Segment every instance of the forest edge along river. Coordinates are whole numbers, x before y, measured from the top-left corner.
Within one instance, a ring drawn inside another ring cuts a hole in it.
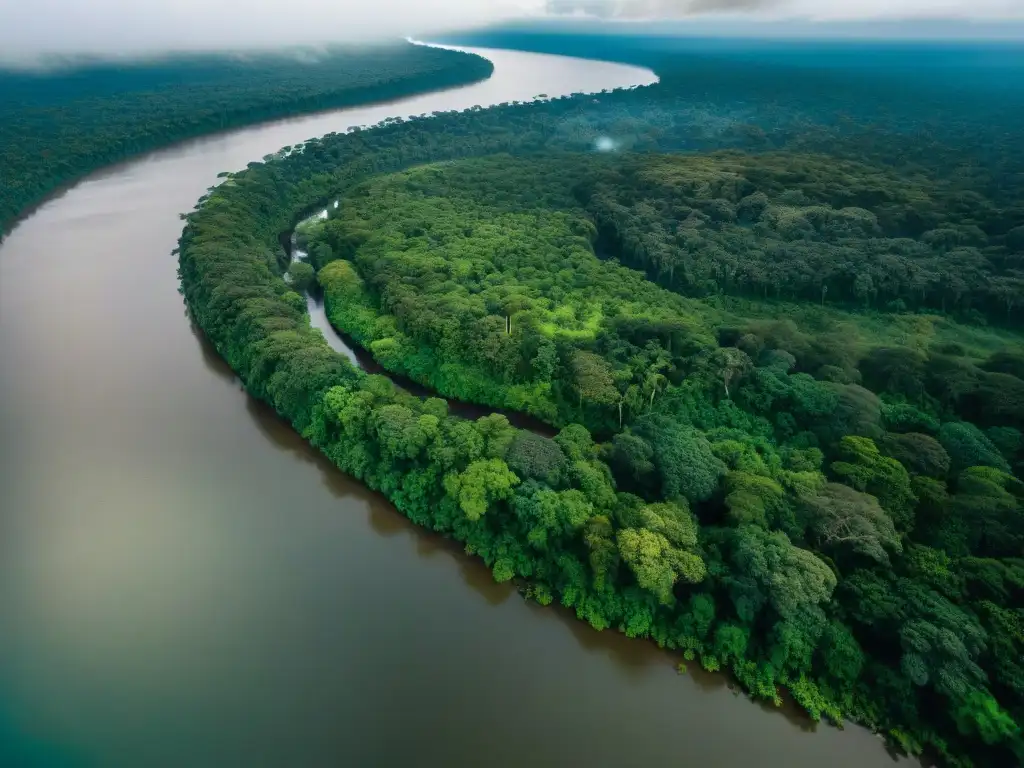
[[[484,406],[444,396],[406,377],[388,371],[375,360],[370,352],[344,333],[332,326],[327,316],[322,290],[314,284],[305,293],[310,325],[322,333],[328,345],[335,351],[343,355],[355,366],[368,373],[386,376],[399,387],[421,398],[434,397],[444,399],[451,414],[462,418],[475,419],[494,413],[499,413],[505,416],[513,426],[547,437],[553,437],[558,430],[529,414]],[[292,262],[307,260],[308,254],[296,245],[298,227],[290,235],[288,247],[288,256]],[[325,218],[329,212],[325,209],[304,220],[298,226],[315,219]],[[335,201],[334,208],[338,207],[340,201]]]
[[[616,64],[506,51],[480,51],[496,64],[493,78],[475,85],[381,104],[265,124],[182,144],[96,174],[38,208],[0,245],[0,526],[0,763],[24,766],[427,765],[697,765],[882,766],[891,762],[880,740],[861,728],[814,727],[799,713],[750,703],[729,689],[725,676],[675,675],[671,655],[609,631],[598,633],[565,613],[520,600],[511,586],[495,584],[485,566],[405,521],[387,503],[337,471],[266,408],[248,397],[226,366],[190,326],[178,292],[173,249],[182,225],[178,218],[225,171],[312,136],[391,117],[652,82],[650,71]]]

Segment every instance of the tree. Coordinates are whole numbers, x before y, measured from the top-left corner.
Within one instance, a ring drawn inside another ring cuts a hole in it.
[[[831,681],[837,683],[840,690],[847,691],[851,690],[857,681],[865,663],[864,653],[849,627],[833,619],[825,628],[818,647],[818,651]]]
[[[638,585],[654,594],[661,603],[668,605],[674,602],[672,591],[677,580],[681,579],[688,583],[698,583],[706,576],[706,568],[700,556],[686,545],[692,540],[691,548],[696,546],[696,536],[692,519],[687,527],[673,512],[666,511],[669,505],[655,505],[644,510],[643,516],[649,520],[655,520],[661,523],[661,532],[648,528],[623,528],[618,531],[616,537],[620,556],[636,577]]]
[[[650,444],[641,437],[626,432],[617,434],[613,437],[610,463],[619,478],[638,486],[643,487],[655,471],[653,460],[654,451]]]
[[[730,397],[729,385],[749,371],[752,366],[750,358],[742,351],[734,347],[726,347],[715,350],[710,364],[716,369],[722,381],[726,398]]]
[[[639,410],[639,407],[642,402],[640,388],[635,385],[630,384],[623,389],[620,389],[617,400],[618,412],[618,423],[620,431],[623,425],[623,409],[627,406],[634,411]]]
[[[841,460],[833,463],[830,470],[855,489],[872,494],[891,515],[899,531],[904,532],[913,529],[913,511],[917,500],[913,493],[909,475],[906,470],[898,461],[881,455],[873,441],[865,437],[847,436],[840,441],[839,449]]]
[[[1009,739],[1020,733],[1020,728],[1011,716],[1005,712],[987,691],[973,690],[962,698],[953,713],[958,728],[963,735],[977,735],[985,744],[992,745]]]
[[[557,552],[564,546],[563,540],[573,536],[583,528],[594,512],[593,506],[580,490],[554,491],[531,482],[515,494],[514,510],[528,530],[527,539],[531,545],[541,550],[552,549]]]
[[[289,265],[288,272],[290,283],[297,291],[303,292],[308,290],[315,280],[315,272],[312,266],[305,262],[299,261],[294,261]]]
[[[483,436],[485,443],[485,455],[492,458],[505,458],[511,445],[518,436],[519,431],[512,427],[508,419],[504,414],[493,413],[477,419],[475,423],[476,430]]]
[[[782,619],[795,617],[802,608],[820,605],[828,600],[837,582],[835,575],[819,558],[809,551],[795,547],[783,532],[769,532],[754,526],[744,526],[736,530],[732,561],[739,574],[749,577],[759,588]]]
[[[715,631],[712,647],[716,658],[721,662],[725,664],[742,662],[745,658],[747,649],[750,639],[750,629],[738,625],[725,623],[718,626]]]
[[[594,586],[599,592],[609,585],[614,584],[619,562],[619,551],[615,536],[615,531],[608,516],[604,515],[597,515],[590,518],[586,526],[584,541],[589,551],[589,562],[594,575]]]
[[[373,410],[372,419],[382,453],[387,457],[393,459],[414,459],[439,432],[439,420],[434,416],[417,414],[407,407],[397,404],[389,404]]]
[[[955,519],[950,513],[950,495],[944,482],[922,476],[914,476],[912,480],[912,489],[919,502],[915,511],[915,538],[919,541],[954,554],[966,554],[966,540],[964,527],[959,519]]]
[[[929,547],[915,542],[908,546],[900,563],[903,573],[914,581],[927,586],[946,598],[954,602],[961,602],[964,593],[963,580],[958,571],[958,564],[945,550]]]
[[[911,473],[939,478],[944,478],[950,469],[951,461],[950,456],[938,441],[925,434],[910,432],[902,434],[886,433],[878,445],[886,455],[899,462]]]
[[[653,409],[654,400],[659,390],[667,384],[667,380],[665,376],[657,371],[650,371],[645,376],[643,386],[643,392],[649,399],[649,408]]]
[[[574,462],[582,461],[592,458],[595,448],[593,439],[589,431],[580,424],[570,424],[562,429],[552,440],[559,446],[569,461]]]
[[[536,354],[532,360],[531,363],[536,378],[540,381],[551,381],[558,364],[558,359],[557,350],[554,344],[550,340],[544,339],[539,343]]]
[[[844,385],[831,385],[838,396],[838,401],[829,415],[825,432],[829,440],[838,440],[847,435],[875,438],[880,436],[881,402],[876,394],[854,383]]]
[[[950,457],[952,471],[958,472],[969,467],[978,466],[990,466],[1005,472],[1009,470],[1008,465],[992,442],[975,425],[965,422],[947,422],[940,427],[938,439]]]
[[[961,699],[972,690],[984,686],[986,675],[976,662],[985,648],[985,633],[972,616],[936,593],[917,583],[906,579],[897,579],[896,587],[904,603],[902,621],[898,630],[902,651],[901,668],[906,676],[917,686],[931,685],[937,692],[954,700]]]
[[[965,523],[968,543],[973,553],[985,555],[1008,556],[1020,555],[1024,540],[1024,484],[1012,476],[991,467],[977,466],[966,470],[957,477],[956,494],[952,497],[951,512]]]
[[[568,465],[564,454],[556,442],[550,439],[530,432],[519,430],[515,435],[509,446],[505,459],[510,469],[523,479],[538,479],[553,487],[558,487],[563,481]]]
[[[619,397],[615,386],[611,368],[607,362],[598,355],[580,350],[573,355],[572,366],[575,387],[579,395],[581,408],[584,401],[600,406],[607,406],[614,405]]]
[[[688,608],[677,621],[675,627],[678,632],[678,640],[684,643],[691,643],[695,640],[702,641],[708,634],[715,622],[716,610],[715,599],[708,593],[696,593],[690,596]]]
[[[992,443],[1008,461],[1012,461],[1024,443],[1024,437],[1019,429],[1011,427],[990,427],[985,433],[988,438]]]
[[[1008,374],[1016,377],[1020,379],[1024,378],[1024,353],[1016,350],[1004,350],[992,354],[982,366],[986,371]],[[1020,227],[1022,233],[1024,233],[1024,227]]]
[[[957,698],[964,695],[975,686],[983,684],[984,674],[971,657],[970,653],[953,629],[923,619],[910,619],[900,630],[900,637],[904,652],[901,661],[901,668],[906,677],[920,687],[931,683],[941,694]]]
[[[874,391],[896,393],[904,395],[909,399],[916,401],[924,392],[925,358],[923,354],[915,350],[904,347],[879,347],[870,351],[860,363],[860,370],[864,376],[864,380]]]
[[[519,482],[519,478],[509,470],[504,461],[495,458],[477,460],[470,464],[464,472],[446,475],[444,481],[445,488],[449,496],[454,499],[467,519],[471,521],[478,521],[487,511],[490,505],[497,501],[510,498],[513,489]]]
[[[306,310],[306,300],[296,292],[292,291],[289,291],[281,295],[280,300],[285,303],[297,312],[301,313]]]
[[[884,564],[889,562],[889,552],[902,552],[902,546],[891,519],[879,505],[876,498],[838,483],[827,483],[819,493],[804,500],[811,528],[820,543],[826,547],[849,550]]]
[[[439,435],[428,447],[428,457],[444,472],[463,469],[484,455],[484,439],[473,423],[458,419],[448,419],[442,421]]]
[[[725,467],[714,454],[707,439],[691,427],[687,427],[667,417],[656,415],[649,415],[638,421],[634,428],[635,433],[644,438],[652,446],[654,463],[660,477],[661,493],[663,498],[671,499],[680,496],[694,502],[706,500],[714,493]]]
[[[939,421],[933,416],[908,403],[900,402],[883,402],[881,408],[885,428],[891,432],[911,432],[935,434],[939,428]]]
[[[726,504],[730,518],[736,525],[755,524],[765,527],[778,526],[787,515],[786,495],[784,489],[779,483],[767,476],[737,470],[729,472],[725,477]]]

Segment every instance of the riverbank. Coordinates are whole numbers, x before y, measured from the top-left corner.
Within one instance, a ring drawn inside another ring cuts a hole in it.
[[[528,414],[500,408],[495,408],[450,397],[397,372],[389,370],[374,359],[373,354],[342,329],[331,322],[326,297],[322,289],[314,286],[304,293],[311,327],[320,331],[331,349],[345,357],[354,366],[367,374],[385,376],[399,388],[421,399],[439,398],[445,401],[451,414],[458,417],[473,420],[495,413],[505,416],[513,426],[546,437],[553,437],[557,430],[550,425]],[[305,261],[309,257],[306,252],[296,246],[295,230],[288,239],[289,245],[286,251],[291,261]],[[327,209],[306,219],[299,224],[326,217]]]
[[[818,730],[735,696],[721,676],[677,676],[659,649],[610,632],[597,633],[571,615],[521,600],[477,559],[413,525],[378,496],[342,473],[273,412],[240,389],[236,376],[184,319],[171,252],[182,228],[176,214],[190,209],[221,172],[315,136],[383,119],[643,83],[652,75],[636,68],[497,51],[479,52],[495,62],[495,77],[468,88],[415,97],[401,103],[265,124],[158,152],[87,179],[25,220],[0,247],[0,449],[0,486],[5,534],[0,543],[0,710],[8,714],[0,756],[16,755],[17,742],[43,741],[59,767],[87,763],[119,768],[224,765],[470,765],[482,760],[497,768],[648,763],[674,766],[683,758],[709,765],[751,765],[778,754],[796,768],[892,766],[879,740],[860,728]]]
[[[305,64],[274,55],[257,56],[248,66],[260,67],[257,88],[246,79],[245,68],[229,57],[172,57],[159,64],[97,64],[81,69],[42,74],[0,69],[0,90],[12,99],[0,108],[0,145],[7,147],[0,169],[6,183],[0,191],[0,238],[41,205],[98,168],[112,166],[137,155],[204,136],[222,135],[241,126],[358,105],[384,104],[425,92],[465,86],[489,78],[494,69],[484,58],[408,43],[351,53],[341,49],[326,54],[322,60]],[[123,79],[113,96],[106,89]],[[110,120],[105,111],[116,110],[116,119]],[[60,124],[60,140],[51,132]]]
[[[559,601],[596,630],[611,628],[698,656],[709,670],[728,666],[753,695],[781,704],[780,686],[786,686],[813,717],[859,716],[858,703],[842,704],[797,667],[774,668],[757,649],[760,645],[730,621],[729,598],[721,581],[707,585],[716,595],[679,588],[680,599],[673,598],[672,585],[701,583],[708,573],[697,549],[697,522],[688,505],[708,500],[716,486],[715,459],[705,438],[665,423],[673,441],[658,458],[666,474],[706,470],[712,482],[665,494],[669,500],[658,505],[616,490],[607,446],[597,446],[585,428],[571,424],[550,442],[511,428],[506,420],[490,416],[471,422],[453,417],[442,400],[412,398],[380,377],[367,377],[342,362],[294,311],[294,294],[282,295],[275,279],[246,263],[258,259],[292,212],[352,189],[369,175],[497,151],[535,152],[546,140],[559,141],[562,113],[578,115],[581,106],[596,101],[579,94],[535,110],[514,105],[405,123],[387,122],[357,134],[335,135],[306,145],[302,152],[252,165],[235,185],[218,188],[189,219],[180,242],[180,273],[188,307],[253,395],[267,401],[341,469],[384,494],[413,522],[452,537],[485,562],[500,583],[516,578],[541,605]],[[728,549],[706,555],[743,562],[730,548],[776,548],[816,587],[808,595],[808,611],[827,601],[837,581],[821,560],[780,534],[753,527],[707,529],[707,536]],[[630,536],[665,536],[649,570],[630,553]],[[338,231],[334,257],[353,248],[348,233]],[[420,238],[431,225],[409,218],[410,235]],[[230,264],[223,261],[221,242],[237,240]],[[722,630],[709,635],[716,616],[715,601],[723,607]],[[509,139],[509,133],[534,137],[521,146]],[[272,212],[273,220],[252,216],[253,210]],[[628,99],[636,94],[618,93],[605,100]],[[686,455],[666,465],[662,457]],[[740,632],[742,642],[725,641]],[[489,130],[491,120],[505,132]],[[582,150],[591,145],[584,132]]]
[[[981,217],[946,192],[945,176],[915,193],[892,179],[892,165],[842,161],[860,132],[831,138],[834,154],[695,152],[693,118],[719,130],[703,135],[709,149],[802,148],[821,132],[815,123],[792,137],[789,121],[808,94],[794,87],[795,105],[764,102],[764,132],[748,110],[746,79],[694,106],[688,83],[460,113],[328,137],[238,177],[245,190],[221,189],[190,220],[182,239],[183,286],[190,306],[256,395],[265,397],[341,469],[380,489],[413,521],[461,541],[499,580],[520,579],[528,595],[570,607],[595,629],[616,629],[682,651],[710,670],[728,668],[753,696],[779,703],[786,687],[813,718],[851,719],[880,730],[912,754],[932,749],[951,763],[999,764],[1022,746],[1000,651],[982,642],[1002,629],[987,606],[990,588],[971,575],[972,557],[1010,562],[1024,529],[1009,523],[1004,541],[987,540],[978,529],[954,530],[917,495],[922,482],[941,489],[951,508],[977,509],[973,477],[992,477],[999,487],[1019,487],[1009,473],[1020,443],[1009,443],[1004,426],[1024,424],[1024,410],[994,411],[995,402],[980,390],[977,400],[958,402],[930,375],[917,388],[880,377],[878,351],[893,342],[807,321],[802,310],[785,325],[763,322],[756,312],[722,321],[722,294],[741,297],[753,284],[800,281],[800,271],[823,275],[797,303],[819,311],[827,287],[875,285],[875,260],[856,257],[877,252],[908,262],[907,270],[943,262],[947,257],[931,231],[910,237],[900,222],[924,217],[949,230]],[[241,263],[222,263],[219,242],[247,233],[256,246],[267,226],[245,210],[277,211],[280,220],[309,201],[341,194],[345,205],[311,237],[310,249],[335,325],[350,331],[386,365],[476,401],[499,393],[488,390],[491,370],[507,383],[547,384],[564,404],[591,411],[549,442],[509,429],[506,420],[453,418],[443,401],[412,399],[380,379],[333,367],[318,335],[305,335],[290,312],[300,298],[290,293],[275,303],[273,285]],[[947,620],[964,630],[960,687],[913,674],[936,662],[907,649],[901,624]],[[922,375],[958,354],[978,382],[993,382],[1019,344],[975,355],[963,343],[924,352],[905,339],[882,354],[918,359]],[[915,565],[923,548],[961,563],[969,575],[953,590],[938,589]],[[849,502],[870,528],[869,547],[830,537],[830,520]],[[595,221],[613,227],[621,255],[647,269],[637,271],[593,258]],[[880,125],[877,152],[901,163],[903,133]],[[977,231],[996,257],[1008,256],[1003,238],[1008,223]],[[647,149],[610,162],[586,157],[612,144]],[[544,153],[574,150],[575,163],[593,167],[583,178]],[[910,438],[893,394],[906,396],[919,432]],[[933,467],[899,449],[903,444],[934,445]],[[839,256],[853,239],[871,239],[874,248]],[[804,236],[829,244],[793,251],[787,244]],[[747,272],[747,255],[771,261],[758,275]],[[614,440],[595,444],[603,423],[618,425]],[[982,452],[965,453],[959,434],[973,434]],[[863,188],[890,189],[894,198],[864,197]],[[893,598],[879,622],[876,591]],[[1005,372],[1005,386],[1024,388],[1024,381]],[[926,296],[891,307],[895,316]]]

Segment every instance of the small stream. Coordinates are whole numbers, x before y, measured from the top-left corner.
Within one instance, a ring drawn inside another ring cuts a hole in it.
[[[346,334],[340,332],[331,325],[328,319],[322,293],[316,285],[305,293],[311,326],[321,331],[330,347],[347,358],[353,365],[367,373],[386,376],[398,387],[421,398],[436,397],[447,401],[449,413],[462,418],[473,420],[495,413],[503,414],[513,426],[547,437],[553,437],[559,430],[531,415],[515,411],[489,407],[447,397],[407,377],[387,371],[372,357],[371,353]],[[302,221],[291,234],[289,254],[292,262],[308,260],[308,253],[297,247],[297,228],[308,221],[327,218],[329,210],[325,209]],[[340,205],[336,200],[333,207]]]

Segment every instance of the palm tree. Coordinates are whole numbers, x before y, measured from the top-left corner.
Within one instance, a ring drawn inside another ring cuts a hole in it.
[[[644,383],[644,389],[645,393],[649,392],[650,397],[649,404],[649,408],[653,408],[653,403],[659,388],[667,384],[667,378],[659,372],[655,370],[648,373],[645,378]]]
[[[620,391],[619,397],[617,402],[619,421],[619,430],[621,431],[623,424],[623,406],[627,405],[634,409],[637,406],[638,402],[642,402],[640,389],[635,384],[630,384],[624,391]]]

